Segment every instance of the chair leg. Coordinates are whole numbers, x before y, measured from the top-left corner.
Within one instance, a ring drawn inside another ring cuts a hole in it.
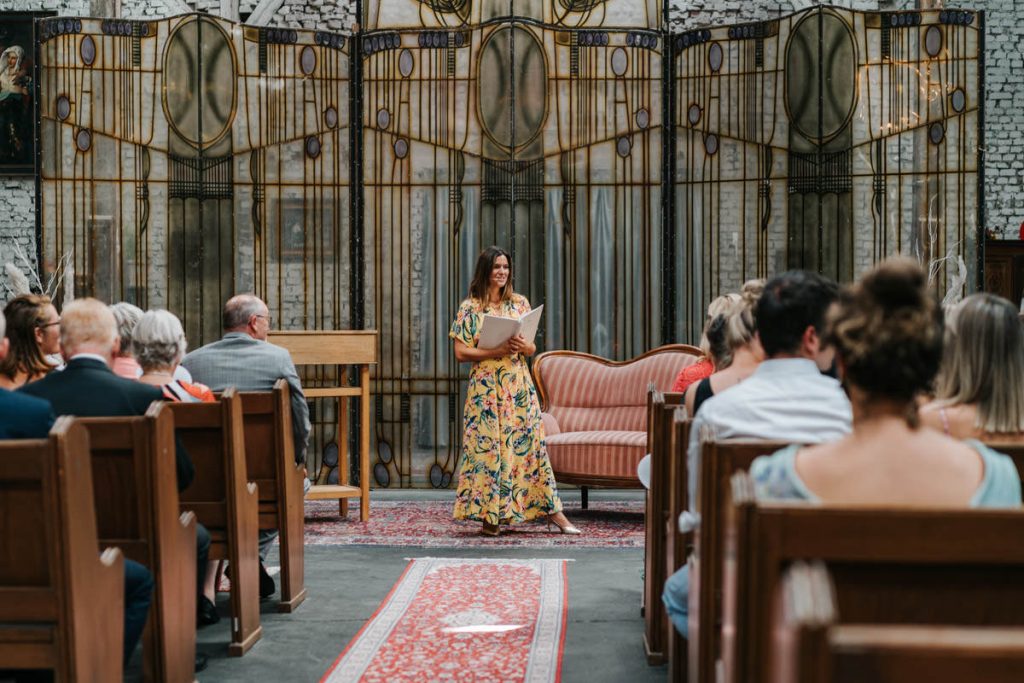
[[[580,487],[581,493],[581,509],[588,509],[589,502],[588,501],[588,487],[584,486]]]

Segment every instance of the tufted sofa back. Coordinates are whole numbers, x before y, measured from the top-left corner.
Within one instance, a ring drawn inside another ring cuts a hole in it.
[[[588,431],[646,431],[646,404],[648,383],[653,382],[660,391],[669,391],[678,372],[701,359],[699,348],[683,344],[673,344],[657,348],[634,359],[622,362],[614,362],[596,356],[570,351],[551,351],[538,355],[533,367],[534,377],[542,402],[542,409],[556,419],[561,432]]]

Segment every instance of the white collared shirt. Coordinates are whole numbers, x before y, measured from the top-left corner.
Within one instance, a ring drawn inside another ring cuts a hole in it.
[[[688,450],[688,483],[690,508],[695,511],[697,483],[699,478],[700,440],[702,428],[711,426],[716,440],[731,438],[745,438],[786,441],[792,443],[817,443],[838,440],[850,432],[852,417],[850,402],[836,379],[821,374],[814,362],[803,357],[764,360],[751,376],[742,382],[704,401],[693,420]]]
[[[91,359],[100,361],[109,367],[110,363],[108,359],[98,354],[90,353],[80,353],[71,357],[68,362],[78,359]]]

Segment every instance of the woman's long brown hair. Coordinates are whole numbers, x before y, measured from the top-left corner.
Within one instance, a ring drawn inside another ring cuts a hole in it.
[[[53,368],[47,361],[35,338],[35,330],[45,322],[45,307],[51,304],[49,297],[35,294],[25,294],[12,299],[3,310],[6,321],[6,336],[10,341],[10,348],[6,357],[0,363],[0,372],[13,381],[20,371],[31,377],[50,372]]]
[[[507,301],[513,295],[512,260],[508,251],[496,245],[493,245],[484,249],[478,257],[470,287],[470,296],[486,304],[490,282],[490,278],[497,257],[504,256],[509,264],[509,276],[501,292],[501,301]]]

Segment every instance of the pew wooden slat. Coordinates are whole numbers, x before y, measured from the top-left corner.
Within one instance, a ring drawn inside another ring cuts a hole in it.
[[[1024,535],[1024,509],[948,509],[839,507],[757,501],[748,475],[741,473],[734,475],[726,553],[723,635],[723,659],[726,682],[768,682],[776,654],[771,646],[771,604],[782,573],[793,560],[818,559],[827,565],[835,583],[837,609],[845,624],[900,624],[972,626],[1024,626],[1024,544],[1015,541]]]
[[[303,465],[295,463],[289,392],[286,380],[281,379],[276,382],[272,392],[241,392],[245,448],[248,477],[256,482],[259,494],[259,529],[264,530],[279,530],[281,566],[281,600],[277,609],[282,612],[292,612],[306,599],[304,581],[304,540]]]
[[[258,527],[258,493],[256,484],[247,480],[241,401],[235,389],[231,387],[224,391],[219,401],[211,403],[170,403],[176,431],[192,459],[195,469],[194,482],[179,496],[182,511],[193,511],[211,535],[210,559],[226,559],[230,562],[231,588],[232,639],[227,650],[231,656],[240,656],[249,650],[262,635],[259,612],[257,531]]]
[[[863,681],[880,681],[886,683],[961,683],[965,681],[984,681],[988,683],[1009,683],[1024,680],[1024,628],[932,626],[879,624],[843,625],[835,602],[835,591],[830,574],[823,564],[796,562],[785,573],[777,591],[773,632],[773,647],[777,655],[771,683],[859,683]]]
[[[81,418],[81,423],[88,429],[95,496],[95,506],[100,544],[118,547],[129,558],[149,568],[154,578],[154,595],[143,639],[144,675],[150,681],[194,681],[196,604],[196,521],[193,512],[180,513],[177,486],[173,415],[164,402],[153,402],[143,417]]]
[[[672,431],[672,417],[676,408],[682,404],[684,395],[680,393],[663,393],[654,388],[653,383],[648,387],[647,406],[647,451],[650,455],[651,475],[651,486],[647,492],[645,511],[645,548],[643,610],[645,622],[644,646],[648,664],[662,664],[667,657],[666,644],[668,618],[660,596],[666,579],[665,543],[668,526],[668,512]]]
[[[665,548],[665,579],[687,564],[693,540],[693,534],[688,530],[680,529],[679,516],[689,508],[688,493],[688,465],[686,454],[692,422],[683,406],[674,410],[672,428],[672,439],[669,462],[668,519]],[[684,682],[688,674],[688,647],[686,641],[669,621],[667,628],[667,654],[669,666],[669,681]]]
[[[700,464],[695,505],[699,519],[694,538],[694,550],[690,558],[689,629],[689,653],[690,680],[699,683],[716,683],[716,664],[721,652],[722,594],[723,551],[726,531],[725,518],[731,478],[737,471],[746,471],[754,459],[762,455],[770,454],[790,444],[783,442],[743,439],[712,440],[711,434],[702,434]]]
[[[0,568],[0,669],[53,669],[55,680],[104,683],[122,679],[124,608],[124,560],[119,550],[110,548],[99,553],[87,431],[72,418],[60,417],[46,439],[0,442]]]

